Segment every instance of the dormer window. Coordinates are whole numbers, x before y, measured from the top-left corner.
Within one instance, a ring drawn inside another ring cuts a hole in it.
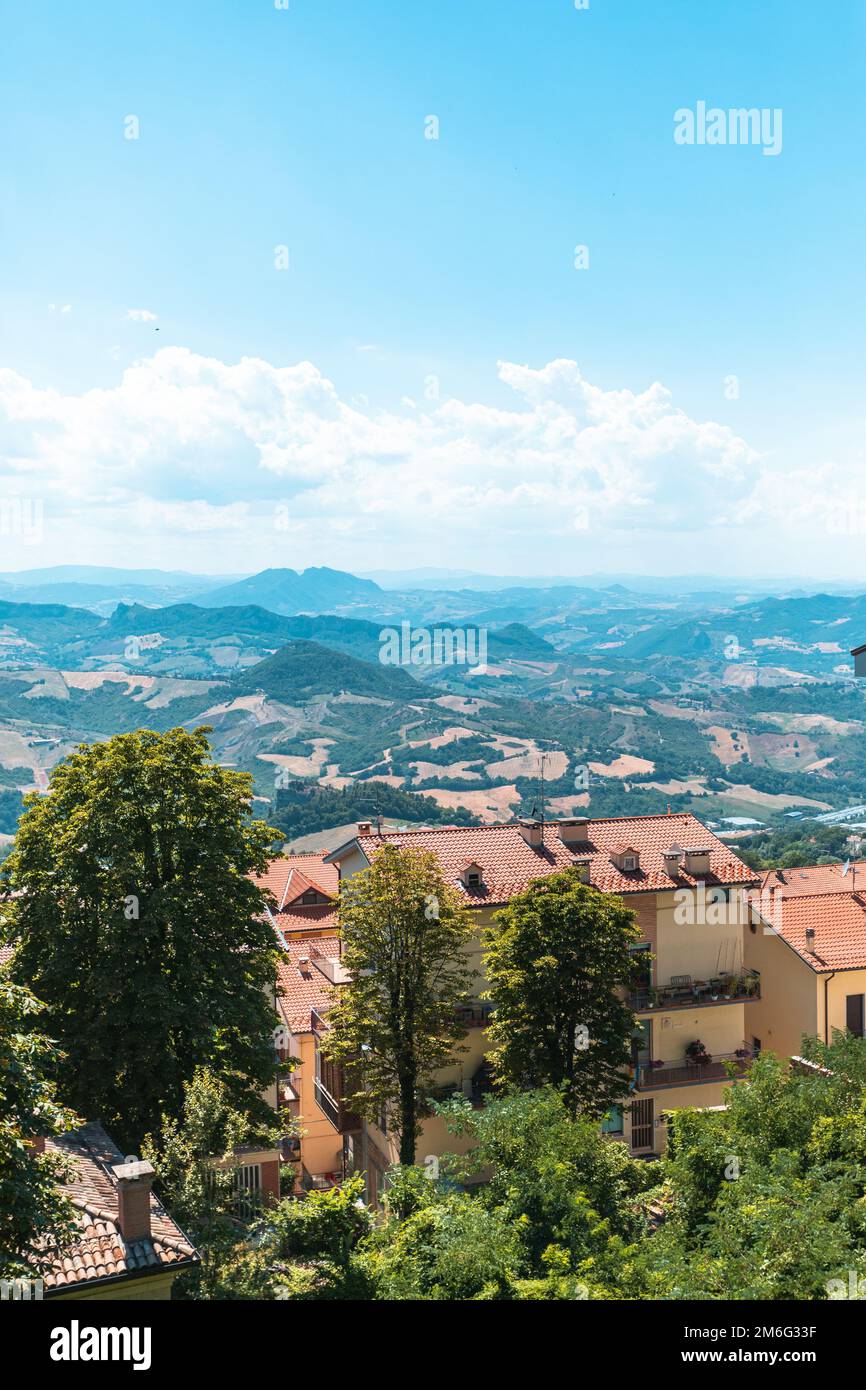
[[[612,846],[610,857],[612,862],[619,871],[625,873],[637,872],[640,866],[640,854],[632,845],[624,844]]]
[[[483,871],[480,865],[475,861],[470,861],[463,867],[460,877],[465,888],[470,891],[479,891],[484,888]]]

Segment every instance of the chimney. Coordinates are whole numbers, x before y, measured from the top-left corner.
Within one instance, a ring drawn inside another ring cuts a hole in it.
[[[367,821],[359,821],[357,825],[357,830],[359,835],[367,835],[371,833],[372,827],[371,822]]]
[[[693,877],[700,878],[707,876],[710,871],[710,850],[702,848],[688,848],[684,851],[685,857],[685,872]]]
[[[674,844],[667,850],[663,852],[664,871],[669,877],[674,878],[678,876],[682,850],[679,845]]]
[[[815,940],[815,928],[810,926],[805,929],[806,946],[810,951],[813,949]]]
[[[568,849],[584,848],[590,844],[589,831],[590,821],[586,817],[562,820],[558,823],[559,837],[563,845]]]
[[[540,848],[543,844],[543,825],[541,821],[528,819],[518,821],[518,828],[521,835],[527,844],[535,848]]]
[[[133,1161],[111,1167],[117,1184],[119,1210],[118,1215],[118,1224],[122,1238],[128,1244],[149,1239],[151,1235],[151,1216],[150,1199],[154,1170],[150,1163],[142,1161]]]

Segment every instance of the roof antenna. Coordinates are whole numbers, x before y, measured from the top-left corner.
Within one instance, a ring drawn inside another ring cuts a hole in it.
[[[541,825],[541,839],[542,847],[544,844],[545,806],[545,764],[546,754],[542,751],[540,762],[540,777]]]
[[[382,833],[383,817],[381,811],[381,787],[379,783],[374,780],[374,819],[376,828],[376,832],[380,837]]]

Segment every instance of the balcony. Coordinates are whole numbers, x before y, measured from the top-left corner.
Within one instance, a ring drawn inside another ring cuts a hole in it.
[[[337,1132],[341,1134],[352,1133],[360,1131],[362,1123],[360,1117],[349,1110],[345,1105],[342,1099],[336,1098],[331,1094],[318,1077],[314,1079],[314,1097],[317,1105]]]
[[[628,997],[629,1006],[636,1013],[665,1012],[683,1009],[711,1007],[761,999],[760,972],[749,970],[742,972],[714,977],[707,980],[692,979],[688,976],[675,976],[668,985],[654,987],[646,986],[631,993]]]
[[[742,1076],[747,1072],[755,1054],[753,1050],[744,1046],[731,1053],[710,1055],[705,1053],[701,1058],[691,1058],[684,1056],[681,1062],[668,1063],[651,1061],[637,1064],[635,1068],[635,1088],[641,1092],[671,1087],[695,1085],[734,1079]]]

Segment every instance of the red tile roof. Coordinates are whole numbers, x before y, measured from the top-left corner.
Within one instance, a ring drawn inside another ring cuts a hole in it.
[[[311,1010],[326,1012],[333,1000],[333,986],[313,962],[317,954],[323,957],[336,957],[339,953],[339,939],[332,935],[315,935],[300,940],[287,942],[278,964],[279,1007],[289,1029],[294,1033],[310,1032],[311,1028]],[[306,956],[307,964],[301,963]]]
[[[112,1166],[124,1163],[124,1156],[99,1123],[90,1123],[59,1137],[46,1140],[45,1150],[61,1152],[74,1160],[75,1176],[60,1185],[75,1207],[78,1236],[65,1246],[57,1247],[47,1240],[41,1250],[48,1261],[48,1269],[39,1268],[47,1293],[58,1293],[71,1287],[143,1272],[155,1272],[196,1261],[198,1256],[190,1241],[170,1217],[155,1196],[151,1194],[151,1238],[130,1243],[125,1242],[119,1230],[119,1202],[116,1182],[111,1170]]]
[[[290,936],[298,932],[310,933],[314,935],[337,932],[338,928],[336,903],[326,904],[299,905],[288,907],[282,912],[274,914],[274,922],[282,934]]]
[[[335,865],[324,861],[322,854],[307,853],[279,856],[271,861],[265,874],[255,878],[256,883],[271,892],[279,909],[308,888],[315,887],[325,896],[334,897],[339,890],[339,875]]]
[[[847,874],[843,876],[841,864],[809,866],[770,871],[765,874],[762,883],[762,888],[779,892],[784,899],[802,894],[830,893],[834,892],[849,893],[859,887],[866,888],[866,861],[852,861]]]
[[[766,902],[755,896],[756,905],[776,931],[815,972],[856,969],[866,969],[866,893],[833,891],[828,893],[797,894],[785,897],[778,893],[774,894],[774,909],[770,912]],[[814,939],[807,941],[806,928],[814,928]]]
[[[600,890],[624,895],[694,886],[698,881],[716,885],[757,884],[758,876],[690,814],[678,814],[590,820],[587,831],[588,843],[569,847],[561,842],[555,821],[545,824],[544,845],[534,848],[524,841],[517,823],[409,831],[386,831],[383,835],[361,834],[349,843],[358,845],[370,861],[384,842],[434,851],[438,857],[445,877],[475,905],[500,905],[525,889],[530,881],[578,862],[589,863],[589,882]],[[709,850],[709,877],[699,880],[683,870],[669,874],[662,855],[675,843],[702,843]],[[640,855],[640,869],[622,873],[611,861],[611,857],[626,842]],[[459,876],[468,859],[477,861],[483,871],[483,886],[475,889],[464,887]],[[339,860],[349,846],[333,851],[332,858]]]

